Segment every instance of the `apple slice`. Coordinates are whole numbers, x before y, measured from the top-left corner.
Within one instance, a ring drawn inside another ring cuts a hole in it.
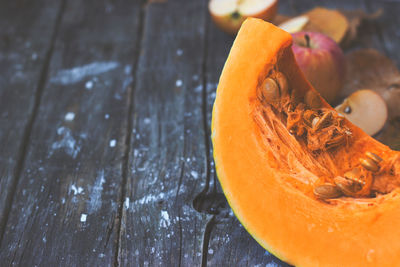
[[[248,17],[253,17],[263,19],[269,21],[273,19],[277,12],[278,4],[278,0],[210,0],[209,5],[209,9],[211,16],[213,20],[219,28],[230,34],[236,34],[244,20]]]
[[[382,129],[387,119],[388,115],[386,102],[384,100],[379,94],[371,90],[363,89],[365,90],[359,90],[355,92],[345,99],[342,104],[336,107],[336,110],[347,118],[351,122],[359,127],[363,130],[368,134],[372,136],[378,132]]]
[[[282,23],[277,27],[279,27],[284,30],[290,33],[295,33],[301,31],[306,25],[309,21],[309,18],[305,15],[301,15],[303,16],[298,16],[288,20]]]

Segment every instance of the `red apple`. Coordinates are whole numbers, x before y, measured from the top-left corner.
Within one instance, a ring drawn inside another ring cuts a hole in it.
[[[213,20],[219,28],[230,34],[236,34],[244,20],[248,17],[252,17],[259,18],[264,20],[271,21],[275,16],[277,12],[278,4],[278,0],[210,0],[209,5],[209,9],[211,16]]]
[[[346,63],[343,52],[337,43],[329,37],[323,34],[315,32],[298,32],[293,34],[293,50],[297,62],[299,66],[308,80],[314,87],[327,101],[331,103],[335,100],[343,85],[345,80],[346,70]]]

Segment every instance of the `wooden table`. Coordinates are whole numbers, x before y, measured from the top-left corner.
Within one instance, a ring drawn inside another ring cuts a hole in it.
[[[281,266],[285,265],[258,245],[234,217],[225,200],[215,175],[210,138],[210,117],[218,79],[233,39],[216,28],[209,18],[206,1],[194,0],[137,1],[125,0],[16,0],[12,1],[2,0],[0,4],[0,176],[0,265],[41,266],[206,266]],[[380,7],[385,8],[385,15],[376,22],[364,25],[360,39],[349,48],[375,47],[400,63],[400,30],[400,1],[347,0],[325,1],[307,0],[281,0],[280,13],[294,15],[318,5],[336,8],[361,9],[371,12]]]

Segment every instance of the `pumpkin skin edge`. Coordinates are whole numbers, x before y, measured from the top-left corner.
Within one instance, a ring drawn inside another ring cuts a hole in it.
[[[251,109],[250,99],[254,98],[257,81],[260,73],[267,72],[269,67],[277,64],[282,53],[288,53],[290,58],[292,40],[289,34],[266,22],[256,19],[248,19],[244,23],[235,41],[222,73],[213,110],[211,129],[215,163],[218,177],[228,201],[238,219],[259,244],[282,260],[297,266],[336,266],[342,264],[358,266],[393,265],[400,260],[400,245],[393,243],[400,235],[400,231],[394,228],[390,231],[384,230],[385,226],[399,223],[400,200],[398,190],[391,192],[379,203],[370,207],[362,202],[335,207],[310,198],[300,191],[281,183],[278,176],[268,164],[268,154],[260,147],[257,126],[250,117]],[[299,83],[299,87],[311,87],[299,70],[295,62],[289,62],[295,77],[287,77]],[[355,127],[356,138],[360,139],[360,146],[367,143],[384,151],[387,147],[365,136]]]

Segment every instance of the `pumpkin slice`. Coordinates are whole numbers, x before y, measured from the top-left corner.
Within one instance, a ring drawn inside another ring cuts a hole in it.
[[[229,203],[237,217],[252,236],[266,249],[291,264],[302,266],[396,266],[400,261],[400,155],[372,138],[339,114],[324,101],[305,78],[297,65],[291,48],[292,42],[291,35],[269,23],[256,19],[247,19],[239,31],[221,75],[213,110],[212,125],[212,137],[215,161],[220,182]]]

